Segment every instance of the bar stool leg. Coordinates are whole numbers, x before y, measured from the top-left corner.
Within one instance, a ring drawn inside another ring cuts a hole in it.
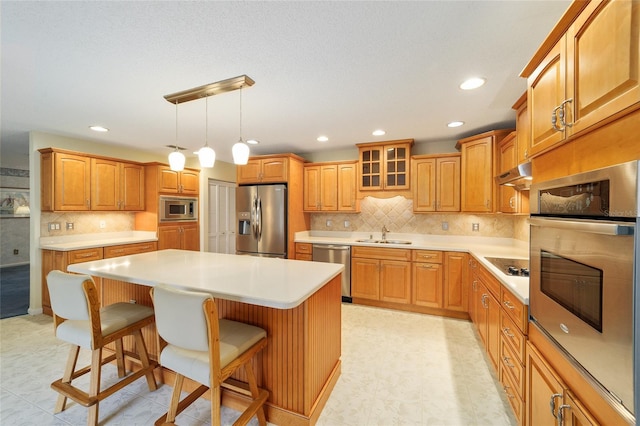
[[[116,360],[118,375],[119,378],[123,378],[126,374],[124,359],[123,339],[121,338],[115,341],[116,351]]]
[[[102,348],[92,350],[91,371],[90,376],[89,397],[97,397],[100,391],[101,370],[102,358]],[[87,426],[98,426],[99,406],[99,401],[97,401],[89,407]]]
[[[68,357],[67,362],[62,380],[63,383],[71,383],[72,376],[75,371],[76,366],[80,349],[80,347],[76,345],[72,345],[70,349]],[[59,394],[55,408],[55,413],[63,412],[66,407],[67,398],[61,394]]]
[[[145,375],[147,381],[148,387],[150,391],[154,391],[157,389],[157,385],[154,374],[152,369],[149,369],[150,363],[147,350],[144,341],[143,336],[140,330],[138,330],[133,333],[135,340],[136,350],[141,361],[143,368],[148,370]]]

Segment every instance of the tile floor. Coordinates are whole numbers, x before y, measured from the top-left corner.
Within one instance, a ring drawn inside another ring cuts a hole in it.
[[[471,323],[431,316],[343,304],[343,327],[342,374],[319,420],[318,425],[462,425],[495,426],[516,424]],[[0,321],[0,425],[86,425],[86,409],[72,402],[67,410],[56,415],[52,414],[57,394],[48,387],[50,383],[60,377],[68,352],[68,345],[54,338],[51,317],[40,315],[8,318]],[[171,388],[165,385],[154,392],[149,392],[145,380],[141,379],[102,402],[100,406],[100,425],[150,425],[166,410]],[[200,400],[177,418],[179,425],[209,425],[208,401]],[[240,413],[224,408],[222,424],[231,424]],[[116,380],[115,368],[107,365],[103,381]],[[84,352],[82,361],[89,362]]]

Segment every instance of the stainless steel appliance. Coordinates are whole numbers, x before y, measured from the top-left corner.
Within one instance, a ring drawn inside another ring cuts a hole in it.
[[[236,213],[238,227],[236,249],[236,254],[247,254],[257,256],[287,258],[287,187],[281,183],[272,185],[239,186],[236,191]]]
[[[312,260],[315,261],[340,264],[344,265],[344,271],[342,274],[342,278],[341,289],[343,302],[347,302],[351,303],[351,247],[347,245],[321,244],[313,244],[312,249]]]
[[[183,221],[198,221],[198,199],[196,198],[171,196],[159,196],[159,218],[160,222]]]
[[[528,277],[529,275],[529,261],[525,259],[500,258],[490,257],[486,257],[487,260],[495,266],[502,272],[507,275],[515,276]]]
[[[640,366],[637,334],[639,330],[638,273],[640,239],[638,235],[638,160],[619,165],[532,185],[530,265],[530,311],[532,319],[565,353],[568,357],[623,416],[634,420],[640,382],[636,369]]]

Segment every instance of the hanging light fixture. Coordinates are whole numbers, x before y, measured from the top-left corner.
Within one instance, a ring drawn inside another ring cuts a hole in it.
[[[240,86],[240,121],[239,119],[240,127],[240,136],[238,142],[233,145],[232,149],[232,153],[235,165],[246,165],[248,161],[250,150],[249,145],[245,144],[242,138],[242,86]]]
[[[208,96],[205,99],[205,145],[197,152],[199,159],[201,167],[206,168],[213,168],[215,163],[216,156],[215,152],[208,144]]]
[[[176,171],[181,171],[184,169],[185,161],[185,156],[179,151],[178,140],[178,103],[176,100],[176,139],[175,150],[169,154],[168,158],[171,170]]]

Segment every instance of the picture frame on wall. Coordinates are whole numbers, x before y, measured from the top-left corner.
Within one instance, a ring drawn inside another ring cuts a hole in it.
[[[1,187],[0,190],[0,218],[7,217],[30,217],[29,190],[30,189]]]

